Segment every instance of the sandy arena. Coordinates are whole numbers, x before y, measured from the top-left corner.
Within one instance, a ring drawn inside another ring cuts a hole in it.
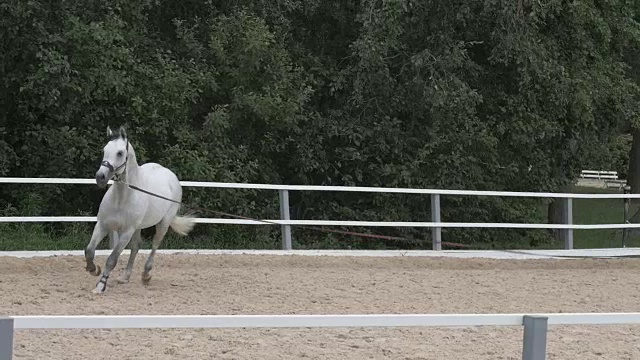
[[[315,314],[380,313],[504,313],[545,312],[640,312],[640,259],[580,260],[501,260],[467,259],[268,256],[234,255],[157,255],[151,284],[143,286],[139,278],[146,255],[139,256],[130,284],[115,283],[129,256],[124,253],[104,295],[90,293],[98,279],[84,272],[84,258],[73,256],[23,259],[0,257],[0,315],[157,314]],[[474,328],[276,329],[102,330],[21,330],[16,332],[14,355],[16,359],[339,359],[447,359],[456,360],[521,359],[522,327],[478,327]],[[550,326],[548,359],[640,359],[640,326]],[[104,265],[105,257],[98,257],[98,264]]]

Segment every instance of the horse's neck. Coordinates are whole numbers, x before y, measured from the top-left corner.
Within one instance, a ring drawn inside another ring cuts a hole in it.
[[[128,197],[129,193],[134,190],[128,188],[127,184],[136,185],[140,185],[140,179],[139,174],[140,172],[139,167],[135,153],[131,147],[128,156],[127,164],[123,173],[121,177],[124,182],[125,183],[117,182],[114,183],[116,193],[123,197]]]
[[[136,155],[132,148],[131,148],[128,161],[125,170],[125,181],[130,184],[139,184],[139,166],[137,160]]]

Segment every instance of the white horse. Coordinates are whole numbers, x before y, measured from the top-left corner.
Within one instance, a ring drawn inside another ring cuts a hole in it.
[[[189,217],[177,216],[182,198],[182,188],[176,175],[168,169],[156,163],[148,163],[138,166],[134,149],[128,139],[124,128],[120,127],[119,132],[114,134],[108,126],[107,133],[110,139],[104,148],[104,158],[96,174],[96,183],[101,187],[105,187],[110,179],[115,179],[114,184],[107,191],[100,205],[96,224],[90,241],[85,250],[86,270],[96,276],[100,274],[100,267],[94,264],[95,248],[104,239],[107,234],[111,234],[115,247],[106,262],[104,271],[93,292],[99,294],[104,292],[111,272],[114,268],[122,251],[131,241],[131,253],[126,269],[117,282],[125,283],[129,280],[141,239],[140,230],[155,225],[156,229],[152,244],[152,250],[145,264],[142,280],[145,284],[149,282],[155,253],[170,226],[179,235],[187,235],[194,225],[193,219]],[[127,185],[132,185],[157,195],[174,200],[176,203],[132,189]]]

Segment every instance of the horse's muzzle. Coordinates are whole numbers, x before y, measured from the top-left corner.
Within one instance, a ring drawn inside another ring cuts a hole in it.
[[[98,171],[96,174],[96,181],[97,185],[101,188],[105,188],[107,185],[110,177],[109,177],[102,171]]]

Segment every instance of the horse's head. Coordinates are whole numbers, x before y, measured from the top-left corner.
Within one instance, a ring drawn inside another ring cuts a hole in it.
[[[109,142],[104,146],[104,155],[99,169],[96,174],[96,182],[98,186],[105,187],[109,181],[114,177],[119,177],[126,169],[127,162],[129,157],[129,142],[124,128],[120,127],[119,131],[115,133],[107,126],[107,134],[109,138]]]

